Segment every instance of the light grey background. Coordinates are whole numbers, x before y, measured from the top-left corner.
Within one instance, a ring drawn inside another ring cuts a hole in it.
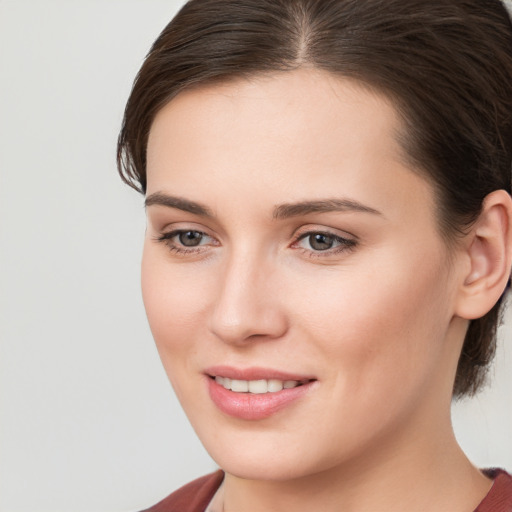
[[[178,0],[0,0],[0,512],[129,512],[149,506],[186,481],[216,468],[196,439],[169,386],[146,323],[139,288],[139,267],[144,225],[142,198],[122,184],[115,171],[115,144],[125,102],[134,77],[149,46],[182,2]],[[500,465],[512,471],[512,320],[501,331],[501,341],[493,386],[473,401],[456,406],[454,422],[459,440],[478,466]]]

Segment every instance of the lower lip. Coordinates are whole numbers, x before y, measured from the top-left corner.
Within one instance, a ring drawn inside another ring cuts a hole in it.
[[[309,392],[315,381],[312,381],[290,389],[284,389],[278,392],[257,394],[234,392],[226,389],[211,378],[207,376],[210,397],[216,406],[224,413],[230,416],[245,420],[259,420],[267,418],[295,402]]]

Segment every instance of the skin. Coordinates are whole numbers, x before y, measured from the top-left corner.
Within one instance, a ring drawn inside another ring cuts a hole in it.
[[[147,199],[168,194],[201,204],[209,210],[209,216],[159,204],[149,204],[142,270],[143,297],[150,325],[167,374],[184,409],[206,449],[226,473],[222,491],[225,511],[431,511],[472,511],[489,490],[490,482],[470,464],[454,439],[450,418],[451,390],[463,338],[471,315],[481,314],[473,283],[489,272],[487,244],[483,238],[448,249],[439,231],[433,187],[415,169],[411,169],[396,139],[401,126],[393,106],[384,97],[318,70],[300,70],[184,91],[157,114],[149,136]],[[238,368],[263,367],[315,377],[316,381],[304,397],[266,419],[251,421],[224,415],[209,398],[204,369],[221,364]],[[276,205],[327,199],[349,199],[375,212],[355,210],[306,212],[275,219]],[[327,233],[349,240],[325,251],[314,250],[306,233]],[[177,235],[164,241],[157,238],[179,229],[204,233],[199,247],[184,247]],[[497,224],[507,217],[491,205]],[[472,248],[482,257],[473,258]]]

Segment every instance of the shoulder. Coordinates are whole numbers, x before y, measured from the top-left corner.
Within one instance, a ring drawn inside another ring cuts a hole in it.
[[[487,495],[474,512],[512,512],[512,476],[506,472],[500,469],[483,470],[486,475],[494,480],[492,487]]]
[[[220,469],[214,473],[199,478],[187,484],[174,492],[166,498],[155,505],[140,512],[203,512],[213,497],[223,480],[224,474]]]

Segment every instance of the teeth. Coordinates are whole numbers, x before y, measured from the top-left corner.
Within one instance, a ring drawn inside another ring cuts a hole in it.
[[[217,376],[216,378],[215,376],[215,381],[227,389],[231,389],[231,379]]]
[[[255,380],[251,381],[231,379],[224,377],[216,376],[215,381],[226,389],[236,392],[259,394],[278,392],[284,389],[290,389],[299,386],[301,382],[293,380],[283,381],[275,379],[265,380]]]
[[[247,381],[233,379],[231,383],[231,390],[237,392],[248,392],[249,390],[249,382]]]
[[[266,380],[259,380],[255,381],[249,381],[248,385],[248,389],[250,393],[259,394],[267,393],[268,389],[268,384]]]
[[[277,392],[282,390],[283,388],[283,382],[278,380],[272,379],[268,381],[268,391],[271,392]]]

